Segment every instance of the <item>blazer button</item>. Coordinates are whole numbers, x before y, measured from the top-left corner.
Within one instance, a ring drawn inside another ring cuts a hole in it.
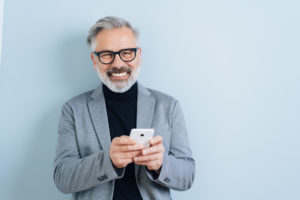
[[[171,180],[167,177],[163,180],[167,183],[171,182],[169,181]]]
[[[103,175],[97,178],[99,181],[103,181],[107,179],[108,178],[107,175]]]

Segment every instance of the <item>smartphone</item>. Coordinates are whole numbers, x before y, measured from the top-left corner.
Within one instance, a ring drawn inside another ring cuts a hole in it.
[[[150,146],[150,141],[153,136],[154,132],[154,129],[131,129],[130,136],[130,138],[135,140],[138,143],[143,144],[146,148]]]

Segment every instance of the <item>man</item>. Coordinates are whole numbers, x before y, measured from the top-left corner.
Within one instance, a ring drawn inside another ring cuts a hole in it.
[[[155,90],[145,88],[137,81],[141,62],[141,49],[137,44],[137,31],[124,19],[113,17],[106,17],[99,20],[90,30],[87,41],[92,50],[91,56],[94,66],[102,82],[97,89],[86,92],[71,99],[63,105],[58,131],[58,141],[54,166],[54,180],[57,187],[62,193],[72,193],[72,199],[85,200],[128,199],[132,200],[141,199],[170,199],[170,189],[179,190],[186,190],[191,187],[195,173],[195,165],[189,145],[183,113],[177,100],[167,95]],[[155,128],[155,133],[148,148],[129,138],[129,134],[132,128]]]

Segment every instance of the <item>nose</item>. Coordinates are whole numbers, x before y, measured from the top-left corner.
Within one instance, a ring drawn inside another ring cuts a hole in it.
[[[114,67],[121,68],[123,65],[124,67],[124,61],[120,58],[120,54],[116,54],[114,60],[112,64]]]

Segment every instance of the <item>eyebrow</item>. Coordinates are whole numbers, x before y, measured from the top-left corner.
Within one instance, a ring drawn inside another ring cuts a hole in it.
[[[108,49],[104,49],[97,52],[108,51],[112,51],[113,53],[113,51]]]
[[[121,50],[134,48],[138,48],[136,47],[126,47],[128,48],[123,48],[116,51],[115,51],[108,49],[103,49],[96,52],[99,52],[106,51],[117,52]]]

